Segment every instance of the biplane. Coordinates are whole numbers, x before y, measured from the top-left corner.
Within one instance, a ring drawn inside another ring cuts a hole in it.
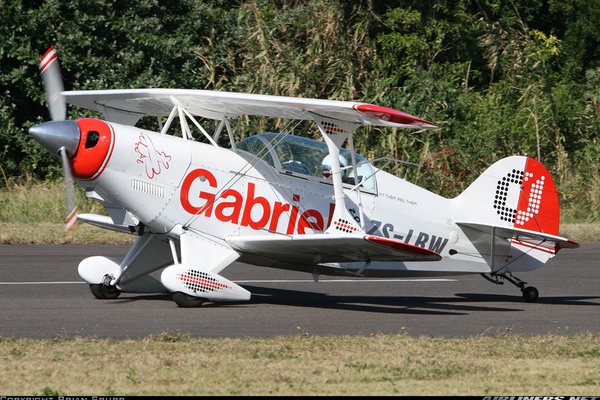
[[[133,89],[65,91],[54,47],[43,55],[40,68],[52,120],[29,128],[29,133],[49,152],[61,158],[67,186],[67,231],[77,220],[136,237],[124,259],[91,256],[81,261],[77,270],[97,299],[113,299],[123,293],[170,293],[179,307],[197,307],[206,302],[249,301],[251,292],[219,274],[235,261],[266,267],[308,272],[317,280],[320,274],[359,277],[427,277],[479,274],[498,285],[508,281],[520,289],[526,302],[536,302],[540,293],[513,274],[539,269],[562,249],[579,247],[574,241],[559,236],[560,210],[557,191],[549,171],[533,158],[515,155],[495,162],[457,197],[447,199],[386,171],[354,151],[353,132],[364,125],[425,130],[438,128],[434,123],[391,108],[366,103],[189,89]],[[281,132],[262,132],[237,141],[232,126],[236,118],[247,115],[313,122],[322,140]],[[73,199],[72,181],[84,188],[86,196],[99,202],[107,210],[105,214],[79,214]],[[66,120],[66,104],[100,112],[104,119],[88,118]],[[157,118],[156,132],[135,125],[144,117]],[[209,132],[198,120],[214,120],[214,131]],[[178,134],[169,134],[172,125]],[[226,147],[218,144],[228,138]]]

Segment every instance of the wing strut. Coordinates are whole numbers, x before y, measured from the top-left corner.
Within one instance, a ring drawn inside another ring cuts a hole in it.
[[[335,205],[331,225],[327,228],[326,233],[365,233],[361,219],[363,213],[360,201],[358,202],[359,214],[355,216],[350,213],[346,203],[347,199],[344,193],[340,163],[335,162],[331,162],[331,167],[334,190],[334,201]],[[328,147],[329,155],[331,160],[339,160],[340,149],[344,142],[351,137],[353,132],[361,124],[348,121],[343,121],[310,113],[311,117],[316,123]],[[352,148],[352,156],[353,168],[356,168],[354,153]],[[360,191],[356,189],[356,194]]]
[[[362,183],[358,181],[359,177],[357,173],[354,173],[354,185],[352,190],[354,190],[356,194],[358,204],[359,214],[362,228],[364,232],[366,222],[363,207],[362,208],[361,192],[358,187]],[[348,140],[348,146],[350,151],[351,157],[352,170],[357,172],[357,165],[352,134],[350,134]]]
[[[230,118],[226,116],[220,122],[218,126],[213,135],[213,141],[217,142],[221,135],[223,128],[226,127],[229,139],[231,145],[231,149],[235,152],[237,152],[236,144],[234,136]]]
[[[161,134],[166,134],[170,127],[175,117],[178,116],[180,124],[181,133],[183,140],[194,140],[194,139],[187,121],[186,115],[201,132],[213,146],[218,147],[217,143],[189,112],[184,107],[180,105],[176,98],[172,96],[170,98],[173,104],[172,110],[167,120],[161,130]]]

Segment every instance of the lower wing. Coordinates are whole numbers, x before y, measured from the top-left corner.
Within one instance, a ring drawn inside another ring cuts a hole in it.
[[[249,236],[233,236],[226,238],[227,243],[237,251],[246,253],[257,254],[261,256],[294,263],[313,264],[338,262],[375,261],[394,261],[398,262],[417,261],[439,261],[442,257],[437,253],[424,248],[415,246],[393,239],[369,235],[323,234],[312,234],[310,235],[297,235],[285,236],[271,235]]]

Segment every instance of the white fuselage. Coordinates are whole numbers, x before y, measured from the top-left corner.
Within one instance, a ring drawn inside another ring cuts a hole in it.
[[[322,232],[329,226],[334,207],[333,185],[325,179],[277,170],[261,160],[252,159],[248,154],[166,135],[155,134],[132,127],[117,126],[114,151],[103,173],[93,181],[79,182],[84,187],[93,188],[108,208],[122,208],[127,210],[155,234],[175,235],[185,226],[217,238],[244,235],[289,235]],[[431,250],[444,256],[439,262],[372,262],[364,270],[365,262],[323,265],[322,273],[336,273],[364,269],[363,276],[447,275],[471,273],[490,273],[490,265],[454,221],[466,219],[469,209],[460,208],[455,199],[446,199],[379,169],[375,175],[375,189],[349,192],[347,203],[350,212],[362,221],[365,233],[394,239]],[[239,260],[271,267],[309,270],[307,266],[294,265],[293,253],[288,259],[278,260],[243,254]]]

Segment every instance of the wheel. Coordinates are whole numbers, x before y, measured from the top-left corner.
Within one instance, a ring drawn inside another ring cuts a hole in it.
[[[180,292],[175,292],[172,297],[176,304],[180,307],[189,308],[196,307],[200,307],[206,300],[206,299],[193,296]]]
[[[115,287],[107,286],[100,284],[91,284],[90,289],[93,295],[98,299],[115,299],[122,293]]]
[[[539,294],[538,290],[534,287],[526,287],[523,291],[523,297],[525,301],[531,303],[536,302],[539,296]]]

